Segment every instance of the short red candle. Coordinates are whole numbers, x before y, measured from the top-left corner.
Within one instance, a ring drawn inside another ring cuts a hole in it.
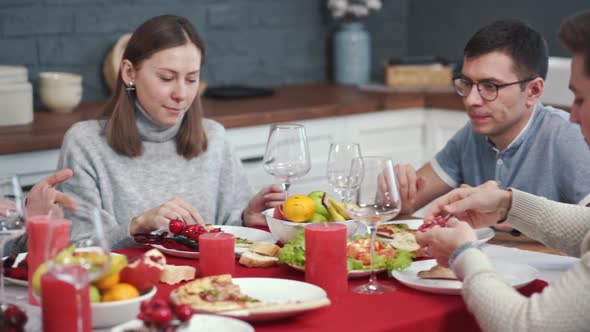
[[[68,282],[58,279],[53,273],[49,272],[43,275],[41,279],[41,303],[43,327],[43,332],[88,332],[92,331],[91,309],[90,304],[88,283],[80,289],[76,289],[74,285]],[[67,271],[60,271],[64,273],[83,279],[87,279],[87,272],[82,266],[70,266]],[[82,330],[78,330],[78,319],[81,315]],[[80,302],[80,307],[78,307],[77,298]]]
[[[347,238],[347,229],[344,224],[329,223],[322,223],[312,224],[305,227],[305,278],[307,282],[314,284],[324,289],[331,298],[346,291],[348,287],[346,248]]]
[[[200,272],[201,276],[208,276],[226,274],[234,274],[235,268],[235,255],[234,251],[235,243],[235,239],[234,235],[226,233],[204,233],[199,236],[199,248]]]
[[[47,244],[50,221],[48,215],[39,215],[27,219],[26,224],[28,239],[27,243],[28,247],[27,261],[28,267],[28,280],[33,281],[33,275],[39,265],[49,258],[48,255],[54,254],[69,244],[71,221],[64,219],[53,220],[51,224],[52,234],[51,244],[49,247],[49,252],[47,252]],[[32,294],[33,286],[28,288],[29,296],[29,304],[39,305]]]

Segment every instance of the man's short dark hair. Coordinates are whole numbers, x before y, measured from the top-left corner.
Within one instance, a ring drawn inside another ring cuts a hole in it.
[[[527,24],[519,20],[513,19],[497,20],[482,28],[473,35],[466,45],[464,51],[465,58],[472,58],[477,57],[497,51],[503,52],[512,58],[514,65],[514,69],[519,79],[524,79],[540,77],[546,79],[548,64],[548,48],[546,42],[539,32],[534,30]]]
[[[586,75],[590,77],[590,11],[586,11],[570,17],[564,21],[559,30],[558,35],[559,39],[570,52],[582,54],[585,64]]]

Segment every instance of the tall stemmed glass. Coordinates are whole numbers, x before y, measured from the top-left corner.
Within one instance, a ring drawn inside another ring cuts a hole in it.
[[[20,184],[17,176],[0,176],[0,257],[4,257],[4,246],[7,241],[20,235],[25,232],[25,217],[24,198]],[[0,275],[0,306],[3,311],[8,305],[5,295],[4,280],[4,272],[2,268]]]
[[[111,247],[105,235],[104,225],[100,214],[100,210],[80,203],[77,209],[81,219],[76,222],[89,222],[92,226],[91,231],[75,242],[76,251],[73,255],[63,254],[56,252],[50,252],[49,247],[52,237],[52,230],[55,227],[49,227],[48,240],[48,246],[47,250],[49,259],[46,263],[49,272],[57,279],[70,284],[77,290],[76,305],[77,303],[77,321],[78,331],[84,331],[83,325],[87,322],[82,321],[83,315],[83,305],[81,296],[81,292],[88,283],[96,280],[109,270],[111,265]],[[57,220],[50,213],[50,222],[54,223]]]
[[[366,225],[369,230],[370,236],[370,251],[371,275],[368,283],[356,287],[352,291],[362,294],[378,294],[396,290],[393,286],[378,283],[376,277],[373,264],[374,260],[374,248],[376,232],[379,224],[383,222],[391,219],[398,215],[401,209],[401,201],[394,172],[394,164],[391,159],[384,157],[363,157],[352,160],[351,175],[358,174],[362,179],[356,196],[351,196],[352,198],[346,205],[348,212],[356,221]]]
[[[299,124],[293,124],[287,123],[285,124],[275,124],[271,126],[268,138],[263,162],[265,171],[270,174],[276,177],[280,180],[286,195],[288,195],[288,190],[292,181],[303,176],[309,172],[311,168],[310,158],[308,145],[304,126]]]
[[[347,201],[351,199],[347,197],[352,193],[355,186],[351,181],[357,180],[350,176],[351,167],[351,163],[354,158],[362,157],[359,143],[331,143],[329,151],[327,166],[327,178],[334,191],[340,196],[340,201]]]

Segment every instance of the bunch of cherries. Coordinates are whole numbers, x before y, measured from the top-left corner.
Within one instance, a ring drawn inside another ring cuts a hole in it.
[[[174,331],[182,325],[190,320],[194,312],[190,305],[187,304],[177,305],[176,306],[161,299],[153,299],[150,301],[142,301],[140,308],[140,312],[137,317],[138,319],[142,320],[147,327],[152,327],[158,330],[170,331]]]
[[[15,305],[10,304],[8,305],[3,305],[0,311],[0,331],[13,332],[18,332],[25,331],[25,326],[28,319],[27,315],[22,309]]]
[[[215,228],[209,231],[202,225],[198,224],[186,225],[184,221],[180,220],[171,220],[169,224],[169,229],[172,234],[177,235],[182,235],[194,241],[198,241],[198,238],[201,234],[209,232],[215,233],[222,231],[218,228]]]

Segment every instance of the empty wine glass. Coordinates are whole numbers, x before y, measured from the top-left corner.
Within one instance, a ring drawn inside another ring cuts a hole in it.
[[[0,176],[0,257],[4,257],[4,246],[7,241],[20,235],[25,232],[25,213],[23,193],[17,176]],[[0,275],[0,306],[2,310],[8,305],[4,285],[4,269],[2,268]]]
[[[356,221],[363,224],[368,228],[370,235],[370,251],[371,275],[368,283],[356,287],[352,291],[362,294],[378,294],[395,290],[392,285],[385,285],[377,282],[373,264],[374,258],[376,229],[380,223],[391,219],[398,215],[401,209],[401,201],[394,172],[394,164],[391,159],[384,157],[364,157],[353,159],[351,169],[351,175],[355,175],[362,179],[358,188],[356,195],[351,195],[350,201],[345,204],[348,212]]]
[[[299,124],[275,124],[271,126],[268,138],[263,162],[265,171],[270,174],[276,177],[281,181],[282,187],[287,196],[290,185],[292,181],[305,175],[310,171],[311,167],[309,150],[304,126]]]
[[[361,157],[360,145],[357,143],[331,143],[329,151],[327,166],[327,178],[334,191],[340,196],[340,201],[347,201],[351,199],[347,197],[352,193],[355,186],[350,182],[357,180],[352,178],[351,177],[351,163],[354,158]]]
[[[49,249],[52,237],[52,231],[56,227],[49,227],[47,246],[49,260],[46,262],[47,266],[47,270],[52,276],[55,282],[51,280],[43,286],[43,294],[51,294],[58,291],[60,281],[71,285],[76,289],[77,323],[78,331],[84,331],[86,324],[89,324],[89,318],[85,317],[82,293],[87,285],[105,274],[110,269],[111,263],[111,251],[109,243],[106,238],[102,220],[99,209],[86,206],[85,204],[80,204],[77,208],[80,218],[77,222],[90,222],[93,230],[80,239],[74,242],[75,251],[71,253],[70,248],[57,252],[53,252]],[[50,285],[54,287],[54,290],[46,292],[45,285]],[[50,223],[57,223],[56,218],[50,214]]]

